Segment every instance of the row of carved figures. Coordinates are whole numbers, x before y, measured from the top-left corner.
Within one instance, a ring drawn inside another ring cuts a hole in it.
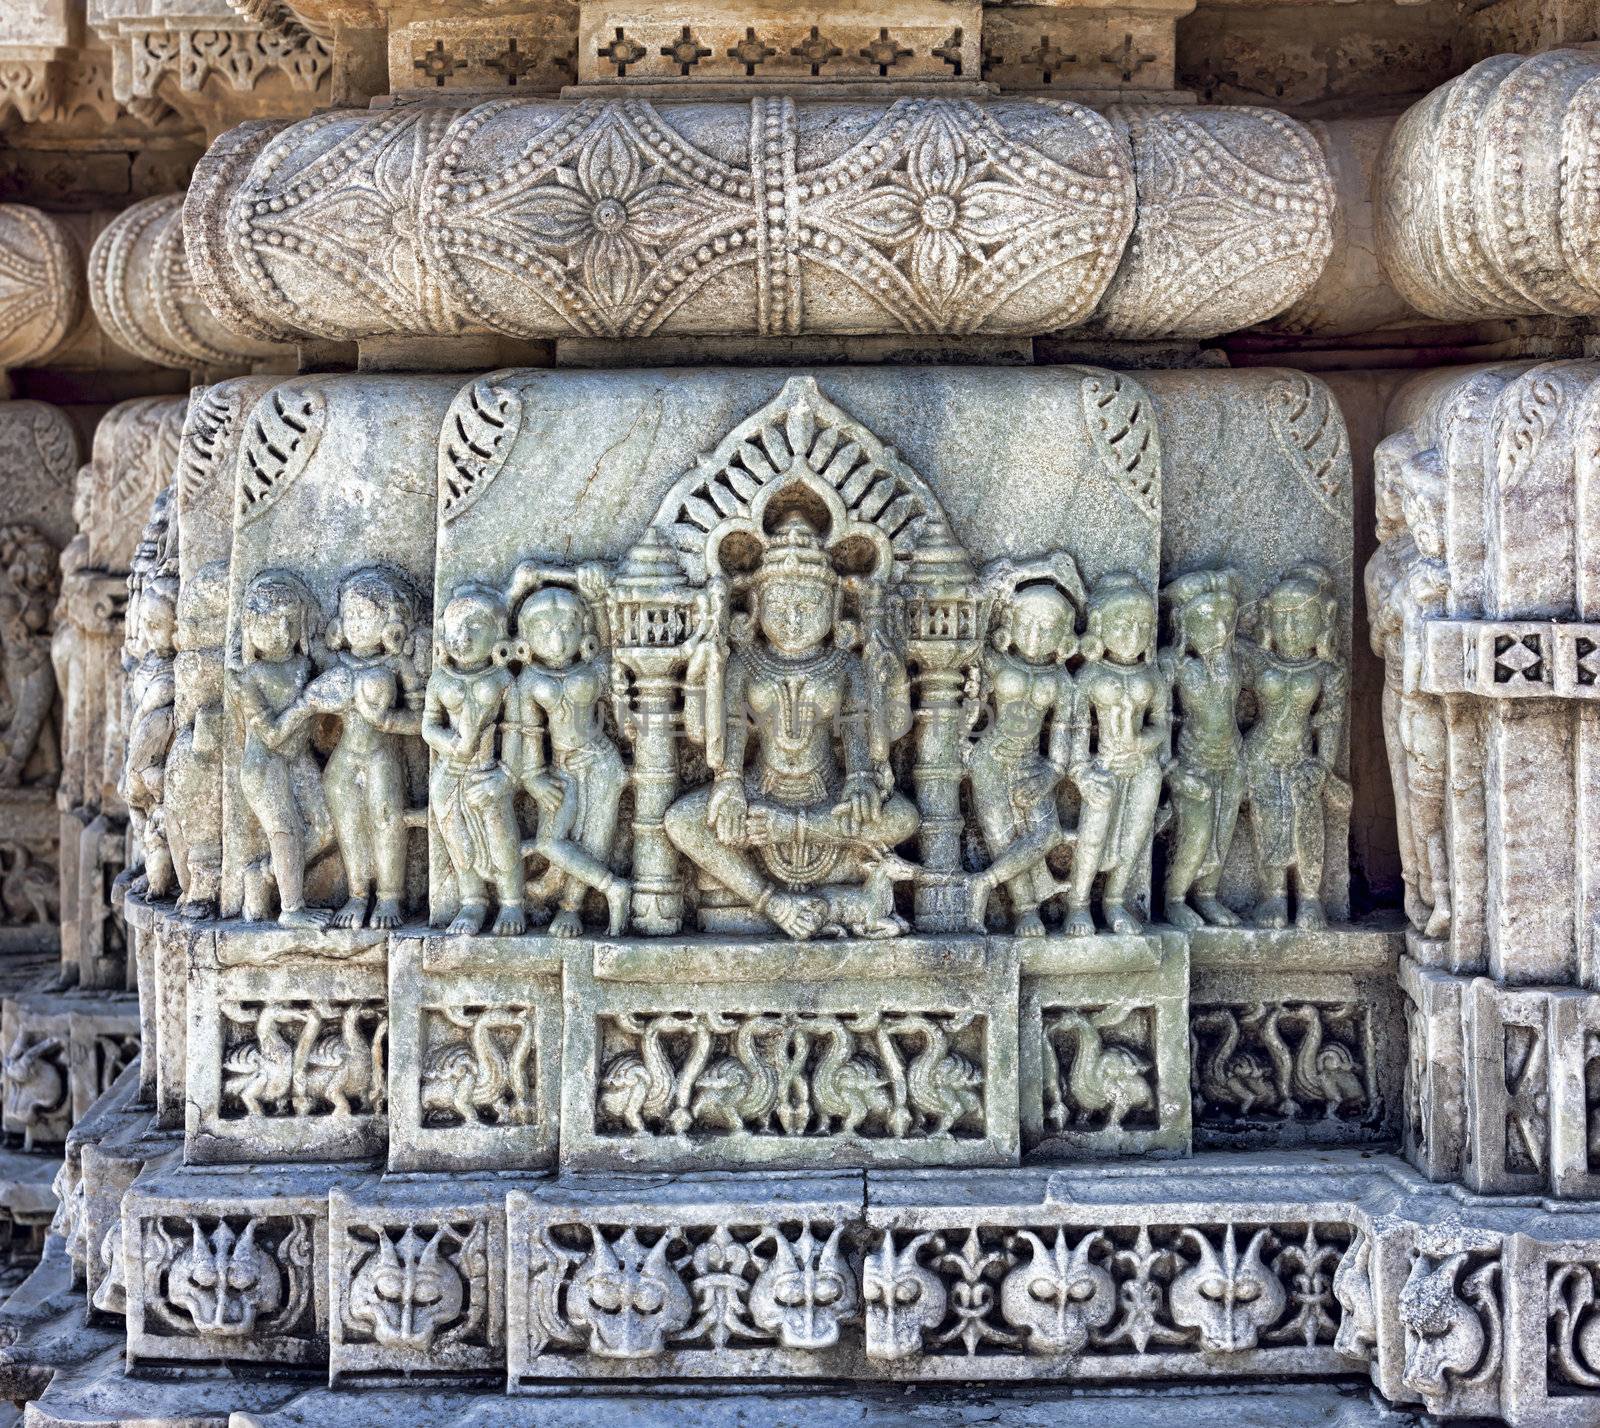
[[[522,934],[532,907],[551,909],[550,933],[577,936],[591,899],[611,932],[671,933],[683,925],[686,871],[702,929],[891,937],[908,929],[895,885],[913,884],[917,926],[940,931],[995,926],[1001,889],[1018,935],[1044,933],[1043,904],[1061,898],[1065,933],[1105,930],[1139,931],[1154,834],[1171,827],[1162,901],[1167,922],[1184,929],[1240,922],[1219,895],[1241,812],[1251,828],[1257,926],[1324,926],[1325,810],[1349,798],[1340,771],[1347,699],[1335,581],[1314,563],[1293,567],[1252,605],[1231,570],[1193,571],[1162,590],[1172,638],[1161,647],[1158,595],[1132,573],[1109,572],[1087,589],[1070,557],[989,566],[964,596],[934,599],[900,579],[846,573],[807,514],[791,510],[764,538],[747,569],[688,584],[676,570],[643,596],[610,567],[519,565],[507,589],[472,580],[452,590],[431,633],[426,601],[399,569],[371,564],[346,575],[328,612],[297,573],[268,567],[246,582],[224,676],[202,656],[223,646],[225,571],[146,581],[130,616],[127,797],[144,850],[149,891],[202,918],[218,910],[220,772],[231,740],[253,856],[243,868],[243,915],[293,926],[395,927],[405,920],[411,835],[432,829],[434,916],[456,933]],[[343,904],[309,906],[308,867],[338,853]],[[197,656],[183,680],[172,675],[185,653]]]
[[[588,1355],[614,1360],[648,1360],[672,1351],[778,1348],[816,1354],[858,1338],[870,1359],[888,1363],[932,1355],[1020,1355],[1049,1358],[1203,1354],[1215,1366],[1260,1349],[1327,1351],[1357,1363],[1371,1356],[1380,1333],[1373,1279],[1376,1238],[1346,1225],[1141,1225],[1114,1230],[971,1226],[933,1232],[882,1231],[867,1245],[845,1224],[805,1220],[796,1223],[729,1227],[543,1223],[524,1226],[526,1281],[509,1291],[524,1303],[529,1361]],[[313,1242],[306,1217],[197,1216],[148,1220],[142,1263],[125,1263],[120,1225],[106,1233],[99,1307],[122,1312],[127,1270],[142,1274],[145,1309],[168,1332],[226,1344],[306,1334]],[[428,1224],[352,1223],[330,1242],[341,1343],[432,1356],[468,1344],[492,1355],[496,1336],[484,1313],[501,1260],[481,1219],[447,1214]],[[1502,1266],[1494,1251],[1413,1250],[1398,1301],[1403,1385],[1435,1409],[1498,1375],[1505,1360]],[[1550,1279],[1551,1369],[1566,1384],[1592,1387],[1600,1360],[1600,1322],[1592,1266],[1569,1263]]]

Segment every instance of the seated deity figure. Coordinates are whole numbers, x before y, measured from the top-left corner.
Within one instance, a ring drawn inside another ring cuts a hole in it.
[[[347,884],[347,902],[331,918],[335,927],[387,929],[400,926],[408,847],[406,743],[420,733],[426,673],[418,658],[418,597],[402,573],[374,564],[351,573],[340,585],[336,615],[326,634],[328,668],[309,685],[306,697],[313,709],[340,720],[340,734],[323,773],[324,786]]]
[[[1151,845],[1170,736],[1169,691],[1155,657],[1157,618],[1155,600],[1143,583],[1129,572],[1112,572],[1099,578],[1089,598],[1083,664],[1077,675],[1078,704],[1070,771],[1081,798],[1078,836],[1068,887],[1065,932],[1078,937],[1094,933],[1090,901],[1096,877],[1102,875],[1101,909],[1108,930],[1115,933],[1137,933],[1144,925],[1131,886],[1144,864]]]
[[[1046,565],[1004,570],[1000,622],[979,669],[988,721],[965,754],[975,814],[991,862],[968,883],[969,927],[976,932],[986,931],[986,907],[995,888],[1006,887],[1015,934],[1030,938],[1044,935],[1041,905],[1061,890],[1046,861],[1050,854],[1074,840],[1059,821],[1058,791],[1067,777],[1071,755],[1076,694],[1065,663],[1077,650],[1075,620],[1087,597],[1071,557],[1061,556]]]
[[[549,863],[549,893],[559,907],[549,929],[552,936],[568,938],[582,933],[582,903],[590,888],[605,898],[610,936],[626,930],[633,886],[610,867],[627,769],[619,749],[605,730],[601,717],[612,692],[612,672],[596,627],[603,610],[604,572],[597,564],[576,571],[577,590],[544,582],[572,578],[569,573],[526,564],[514,575],[511,600],[513,605],[526,589],[535,588],[517,611],[517,655],[524,663],[509,696],[502,758],[516,781],[535,802],[538,822],[532,850]]]
[[[828,927],[833,914],[829,896],[864,880],[866,867],[915,834],[921,820],[912,802],[894,790],[888,762],[874,760],[874,745],[904,722],[883,704],[893,693],[873,683],[841,617],[844,587],[813,521],[796,509],[781,516],[749,581],[750,616],[732,621],[732,650],[701,693],[707,756],[715,781],[677,798],[665,816],[670,842],[703,873],[794,939],[809,939]]]
[[[245,801],[268,844],[266,856],[247,869],[246,917],[264,919],[265,887],[270,878],[278,892],[280,926],[301,928],[325,927],[330,912],[305,906],[306,867],[331,844],[331,825],[317,761],[311,742],[316,711],[304,696],[313,674],[312,646],[322,616],[314,595],[299,577],[281,568],[257,572],[245,590],[241,611],[241,646],[239,663],[227,672],[244,732],[239,778]]]
[[[47,539],[30,525],[0,526],[0,685],[0,787],[17,787],[34,763],[41,778],[50,779],[60,767],[54,724],[57,682],[51,659],[50,624],[57,577],[57,554]]]
[[[128,806],[138,846],[143,850],[144,872],[133,884],[134,890],[160,900],[172,896],[177,884],[164,824],[163,809],[166,766],[175,728],[175,634],[179,582],[169,575],[148,579],[129,608],[134,660],[128,674],[129,734],[121,782],[122,797]]]
[[[1169,604],[1174,644],[1158,653],[1158,662],[1177,705],[1176,753],[1166,775],[1174,817],[1164,891],[1165,918],[1172,926],[1191,931],[1204,926],[1239,926],[1240,918],[1218,899],[1219,885],[1233,840],[1244,794],[1243,738],[1238,721],[1245,674],[1235,645],[1241,592],[1236,572],[1226,569],[1190,572],[1173,581],[1162,593]]]
[[[1291,877],[1296,901],[1294,925],[1305,930],[1327,926],[1321,890],[1325,856],[1325,802],[1349,798],[1348,787],[1335,771],[1345,716],[1347,678],[1336,657],[1338,602],[1331,572],[1312,561],[1292,568],[1262,601],[1263,626],[1251,681],[1258,712],[1245,738],[1244,758],[1249,812],[1262,895],[1253,917],[1258,927],[1273,929],[1289,925]]]
[[[429,677],[420,732],[435,756],[430,781],[430,822],[439,835],[455,878],[458,910],[447,931],[452,935],[477,935],[488,917],[488,887],[493,884],[499,904],[492,930],[494,936],[519,936],[526,930],[525,883],[512,780],[496,749],[496,735],[510,695],[513,677],[507,665],[511,650],[505,642],[508,612],[499,590],[473,581],[455,590],[441,615],[432,671]]]

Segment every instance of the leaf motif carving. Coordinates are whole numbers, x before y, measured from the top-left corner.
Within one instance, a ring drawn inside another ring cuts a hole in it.
[[[1276,441],[1309,492],[1328,513],[1348,522],[1351,517],[1344,496],[1349,459],[1348,438],[1343,420],[1327,388],[1301,373],[1286,373],[1270,385],[1265,397],[1268,421]]]
[[[217,479],[217,463],[241,414],[241,396],[237,388],[217,384],[207,388],[199,398],[185,430],[178,469],[180,493],[185,504],[191,504],[198,498],[203,487]]]
[[[325,425],[326,401],[319,389],[283,385],[266,394],[252,410],[241,455],[238,518],[244,523],[260,518],[302,472],[315,451]]]
[[[1085,368],[1079,397],[1090,439],[1105,471],[1147,520],[1153,524],[1158,520],[1161,446],[1148,392],[1123,374]]]
[[[520,429],[523,408],[521,397],[512,388],[482,379],[464,388],[453,400],[446,415],[439,453],[439,475],[443,499],[442,519],[447,523],[457,518],[480,497],[504,465]]]
[[[1502,493],[1513,492],[1527,473],[1541,444],[1555,426],[1562,402],[1561,384],[1548,377],[1530,375],[1528,379],[1515,383],[1507,393],[1507,403],[1500,409],[1495,438],[1499,482]]]
[[[70,479],[77,464],[76,438],[70,425],[64,416],[53,407],[42,407],[35,413],[32,425],[34,443],[44,469],[57,479],[64,482]]]

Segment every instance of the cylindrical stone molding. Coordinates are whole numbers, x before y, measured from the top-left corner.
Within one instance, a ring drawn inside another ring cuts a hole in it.
[[[30,206],[0,204],[0,368],[24,366],[46,359],[64,342],[79,320],[83,305],[82,255],[72,235],[60,221]]]
[[[906,99],[886,104],[759,98],[746,103],[498,100],[463,109],[431,106],[325,114],[290,126],[244,125],[219,139],[198,168],[184,212],[194,274],[214,312],[240,330],[273,340],[494,332],[535,340],[567,336],[1048,333],[1087,321],[1123,262],[1110,321],[1119,335],[1211,334],[1264,319],[1309,288],[1328,252],[1331,199],[1326,165],[1304,127],[1261,110],[1162,111],[1110,121],[1067,101]],[[1124,257],[1135,214],[1130,132],[1150,193],[1141,247]],[[1209,230],[1197,210],[1224,199],[1237,219],[1224,235]],[[1163,293],[1161,316],[1143,308],[1152,283]]]
[[[119,346],[159,366],[186,368],[201,366],[240,368],[276,354],[274,345],[236,333],[215,319],[195,286],[185,249],[182,222],[183,194],[170,194],[142,200],[118,215],[97,237],[90,252],[90,300],[101,325]]]
[[[1289,307],[1314,286],[1333,248],[1334,186],[1323,153],[1305,126],[1274,111],[1247,107],[1143,106],[1114,106],[1109,115],[1132,149],[1137,198],[1135,224],[1123,260],[1099,308],[1097,326],[1110,336],[1125,338],[1207,338],[1262,322]]]
[[[1594,120],[1600,101],[1600,62],[1586,52],[1555,50],[1528,57],[1505,55],[1488,58],[1422,99],[1402,116],[1387,144],[1377,181],[1377,236],[1380,261],[1393,287],[1416,308],[1432,317],[1455,321],[1532,315],[1589,316],[1600,314],[1600,245],[1594,237],[1600,215],[1600,154]]]

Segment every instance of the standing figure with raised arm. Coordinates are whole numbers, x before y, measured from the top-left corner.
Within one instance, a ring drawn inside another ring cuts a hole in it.
[[[532,849],[546,859],[557,878],[558,909],[549,932],[563,939],[581,934],[584,893],[591,888],[607,901],[609,935],[620,935],[626,928],[633,887],[609,866],[628,772],[620,752],[605,730],[601,716],[612,691],[612,673],[603,642],[604,571],[597,564],[585,564],[574,574],[524,563],[513,578],[511,603],[533,588],[517,612],[518,656],[526,662],[510,693],[503,755],[506,766],[538,807],[538,824]],[[577,590],[551,582],[575,579]]]
[[[1072,842],[1061,826],[1057,801],[1059,787],[1067,777],[1072,747],[1075,687],[1065,663],[1076,651],[1075,618],[1086,602],[1086,592],[1072,558],[1064,555],[1019,569],[1006,562],[984,572],[999,609],[998,625],[978,671],[988,721],[965,755],[975,813],[991,864],[969,880],[968,891],[969,924],[972,931],[984,932],[987,903],[996,887],[1006,887],[1015,934],[1027,937],[1043,936],[1042,902],[1061,891],[1046,862],[1049,853]]]
[[[307,864],[329,844],[331,830],[319,770],[310,742],[316,710],[303,698],[312,675],[311,644],[322,615],[315,598],[302,579],[288,570],[269,568],[256,573],[245,590],[241,613],[241,653],[239,663],[227,672],[245,735],[239,781],[246,803],[267,841],[267,855],[247,869],[246,915],[256,920],[265,916],[265,884],[277,885],[280,926],[319,929],[332,914],[305,906],[304,883]]]
[[[1263,600],[1264,622],[1252,680],[1258,712],[1244,742],[1250,819],[1262,892],[1255,914],[1256,926],[1272,929],[1289,925],[1291,877],[1296,901],[1294,925],[1307,930],[1327,926],[1321,891],[1325,857],[1327,799],[1347,797],[1348,787],[1336,772],[1345,722],[1348,678],[1337,660],[1338,601],[1331,572],[1312,561],[1292,568]]]
[[[1236,927],[1241,920],[1218,899],[1220,881],[1234,836],[1244,793],[1243,738],[1239,725],[1239,707],[1245,680],[1235,643],[1241,588],[1234,570],[1195,571],[1175,579],[1162,594],[1169,604],[1174,643],[1160,652],[1158,663],[1173,692],[1178,718],[1175,757],[1166,775],[1175,818],[1168,858],[1164,893],[1165,919],[1174,927],[1192,931],[1204,926]]]
[[[497,754],[496,737],[512,683],[505,640],[508,611],[498,589],[471,581],[455,590],[439,618],[439,638],[428,683],[420,733],[435,755],[430,781],[430,820],[444,846],[456,883],[458,910],[448,929],[451,935],[478,935],[488,918],[488,887],[492,884],[500,901],[492,935],[519,936],[526,930],[525,883],[511,776]]]
[[[419,599],[404,574],[377,564],[356,569],[341,582],[336,619],[329,626],[327,641],[329,666],[308,688],[307,699],[319,712],[340,718],[340,735],[324,770],[324,783],[347,883],[347,902],[332,918],[335,927],[387,929],[401,926],[408,843],[406,741],[419,735],[426,674],[418,650]]]
[[[1071,775],[1082,799],[1077,841],[1068,888],[1066,933],[1082,937],[1095,931],[1090,901],[1096,877],[1102,875],[1101,906],[1107,929],[1115,933],[1138,933],[1144,924],[1130,889],[1150,850],[1170,734],[1169,689],[1154,656],[1158,613],[1151,593],[1137,575],[1114,571],[1099,578],[1088,600],[1087,630],[1081,647],[1086,659],[1077,676],[1078,698]]]

